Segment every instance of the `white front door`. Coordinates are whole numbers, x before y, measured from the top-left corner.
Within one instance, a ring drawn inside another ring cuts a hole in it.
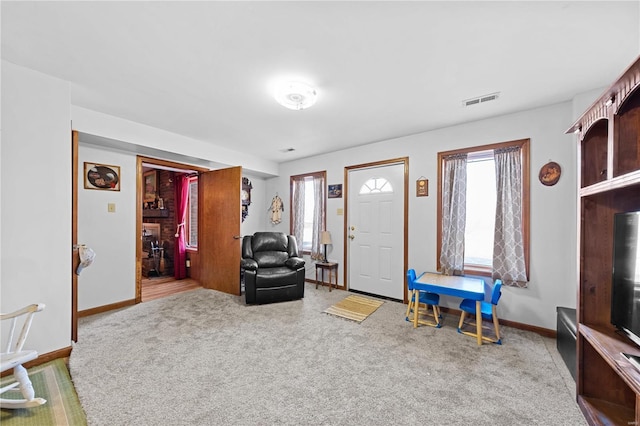
[[[404,298],[404,246],[403,241],[404,219],[404,164],[400,163],[349,171],[348,219],[347,236],[349,256],[349,289],[360,291],[401,300]]]

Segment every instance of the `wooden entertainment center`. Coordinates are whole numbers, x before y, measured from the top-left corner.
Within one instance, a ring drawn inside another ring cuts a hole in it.
[[[640,425],[640,373],[621,353],[640,355],[640,347],[616,330],[611,323],[611,306],[613,223],[615,213],[640,210],[640,58],[638,58],[575,123],[567,132],[578,134],[579,230],[579,279],[577,307],[578,334],[577,341],[577,401],[588,423],[592,425]]]

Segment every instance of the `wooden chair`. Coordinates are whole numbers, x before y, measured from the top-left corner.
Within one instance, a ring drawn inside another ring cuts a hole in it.
[[[438,328],[442,327],[440,321],[441,316],[439,308],[439,295],[434,293],[426,292],[415,289],[414,283],[416,279],[416,274],[414,269],[409,269],[407,272],[407,282],[409,294],[409,301],[405,317],[406,321],[412,321],[414,324],[414,329],[419,324],[428,325]],[[433,321],[419,318],[422,316],[429,316],[433,317]],[[429,313],[429,304],[432,308],[433,314]],[[413,314],[413,319],[409,319],[412,312]]]
[[[37,351],[33,350],[23,350],[23,346],[31,326],[34,314],[41,311],[45,308],[45,304],[32,304],[14,312],[6,314],[0,314],[0,320],[3,324],[3,334],[6,330],[7,341],[3,349],[7,348],[5,352],[0,353],[0,371],[3,372],[13,368],[13,375],[16,381],[0,389],[0,395],[17,387],[22,394],[24,399],[10,399],[0,398],[0,408],[6,409],[30,408],[45,404],[46,400],[42,398],[35,398],[34,390],[26,369],[21,365],[38,357]],[[17,326],[21,321],[21,329],[18,338],[14,342],[14,334]],[[4,326],[6,319],[8,324]]]
[[[495,338],[485,336],[484,331],[481,339],[498,344],[501,344],[501,340],[499,328],[499,320],[497,314],[497,305],[501,295],[502,280],[496,280],[492,290],[490,302],[484,301],[481,302],[481,315],[484,320],[492,321],[494,326]],[[463,299],[460,305],[461,315],[458,327],[458,332],[464,334],[475,337],[477,337],[476,332],[464,331],[462,330],[467,312],[474,319],[473,323],[469,322],[466,324],[474,324],[474,328],[475,330],[476,307],[476,301],[471,299]]]

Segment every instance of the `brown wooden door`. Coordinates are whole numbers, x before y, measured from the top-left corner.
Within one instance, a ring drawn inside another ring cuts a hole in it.
[[[78,302],[77,276],[75,272],[80,262],[77,247],[77,227],[78,205],[78,131],[72,131],[72,220],[72,262],[71,266],[72,270],[71,275],[71,295],[72,299],[71,304],[72,308],[71,319],[71,340],[77,343],[78,331]]]
[[[240,231],[241,209],[240,199],[242,172],[241,166],[201,173],[198,180],[199,195],[198,208],[198,238],[199,270],[200,282],[203,287],[237,295],[241,295],[240,280]]]

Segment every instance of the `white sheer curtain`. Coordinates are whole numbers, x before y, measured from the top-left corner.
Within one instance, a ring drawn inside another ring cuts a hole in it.
[[[315,175],[313,180],[314,196],[313,228],[312,237],[311,258],[314,260],[322,260],[324,257],[322,250],[321,239],[321,233],[324,229],[325,223],[325,219],[324,214],[325,210],[324,206],[325,202],[325,184],[324,177]]]
[[[493,267],[493,278],[502,280],[505,285],[521,287],[527,287],[527,280],[522,225],[522,174],[521,147],[510,147],[495,150],[494,155],[496,175],[496,190],[497,196],[495,229],[494,234]]]
[[[296,239],[298,246],[298,248],[302,253],[303,247],[305,204],[305,181],[304,176],[293,177],[293,182],[292,217],[292,234]]]
[[[467,154],[455,154],[444,158],[443,165],[442,210],[442,239],[440,259],[441,269],[445,275],[462,275],[464,270],[464,242],[466,219],[466,196],[467,174]]]

